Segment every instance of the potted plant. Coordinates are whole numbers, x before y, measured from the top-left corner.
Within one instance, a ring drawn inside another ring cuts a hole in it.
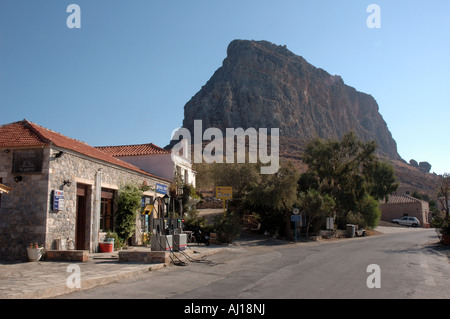
[[[42,257],[44,252],[44,250],[43,246],[40,246],[36,243],[31,243],[27,249],[28,257],[29,261],[35,262],[39,261]]]

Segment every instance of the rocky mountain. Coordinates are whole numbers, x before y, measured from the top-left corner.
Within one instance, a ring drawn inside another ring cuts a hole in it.
[[[431,168],[423,164],[424,169],[409,164],[401,158],[397,151],[397,146],[379,110],[377,102],[371,95],[359,92],[354,88],[346,85],[340,76],[330,74],[325,71],[310,64],[302,57],[294,54],[285,47],[262,41],[233,40],[228,46],[226,58],[207,83],[185,104],[183,126],[194,133],[193,120],[202,120],[202,130],[211,127],[219,128],[225,133],[225,128],[280,128],[280,157],[293,160],[301,171],[306,168],[301,159],[303,148],[308,140],[315,137],[328,138],[339,138],[350,131],[355,132],[364,141],[376,141],[378,145],[378,153],[393,164],[398,180],[402,185],[434,196],[437,176],[424,171]]]
[[[280,128],[280,138],[297,139],[300,144],[314,137],[331,138],[339,138],[350,131],[354,131],[364,141],[375,140],[381,153],[393,159],[400,160],[396,143],[378,109],[377,103],[373,97],[345,84],[340,76],[331,75],[322,69],[314,67],[301,57],[294,54],[284,46],[280,46],[264,41],[234,40],[229,44],[226,57],[221,66],[195,96],[185,105],[183,126],[193,132],[193,120],[198,119],[203,120],[203,129],[214,127],[224,130],[228,127],[233,128]]]

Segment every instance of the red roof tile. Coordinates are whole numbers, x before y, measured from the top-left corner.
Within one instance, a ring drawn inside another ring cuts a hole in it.
[[[96,159],[149,176],[170,182],[170,181],[144,171],[137,167],[114,157],[85,143],[65,136],[59,133],[50,130],[29,121],[25,120],[0,126],[0,147],[24,147],[35,146],[54,145],[58,147],[70,150],[87,156]]]
[[[108,146],[98,147],[96,148],[110,155],[115,157],[126,156],[153,155],[158,154],[170,154],[171,152],[157,146],[152,143],[146,144],[130,145],[112,146]]]

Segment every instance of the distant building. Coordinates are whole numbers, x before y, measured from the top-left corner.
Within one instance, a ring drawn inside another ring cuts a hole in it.
[[[24,120],[0,126],[0,183],[6,185],[9,193],[0,195],[0,259],[10,259],[14,260],[27,259],[26,250],[30,243],[37,243],[47,250],[56,249],[62,241],[71,242],[75,249],[96,252],[101,238],[108,229],[114,231],[116,205],[115,201],[120,186],[130,183],[141,185],[145,183],[154,189],[158,186],[168,189],[172,181],[145,171],[131,164],[109,155],[83,142],[65,136],[28,121]],[[144,197],[150,201],[162,195],[151,190],[144,192]]]
[[[107,154],[136,166],[143,170],[156,175],[173,181],[177,178],[187,184],[193,185],[195,188],[196,182],[196,173],[192,168],[192,162],[188,157],[175,154],[168,150],[166,150],[151,143],[146,144],[111,146],[96,147]]]
[[[394,219],[399,219],[405,216],[410,216],[418,218],[421,224],[421,227],[429,227],[429,218],[432,218],[429,215],[429,206],[428,202],[420,200],[410,196],[406,195],[389,195],[387,204],[385,201],[380,202],[381,216],[381,220],[387,221],[391,221]]]

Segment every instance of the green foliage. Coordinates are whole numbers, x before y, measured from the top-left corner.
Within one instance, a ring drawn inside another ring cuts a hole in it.
[[[215,186],[231,186],[233,189],[233,198],[243,198],[248,193],[249,189],[258,183],[261,177],[260,173],[259,164],[241,163],[221,163],[219,164],[214,164],[211,171],[214,177]]]
[[[239,237],[241,230],[240,218],[239,214],[233,211],[234,212],[227,212],[224,214],[217,215],[214,219],[214,224],[213,229],[217,234],[219,241],[227,243],[232,243],[233,240]]]
[[[117,202],[118,208],[116,219],[116,229],[118,236],[126,242],[133,234],[136,228],[136,217],[138,212],[141,208],[141,201],[143,193],[136,185],[127,184],[120,188]]]
[[[199,229],[203,232],[207,232],[209,229],[208,220],[204,217],[193,216],[185,219],[184,225],[184,229],[188,231],[194,231],[198,229]]]
[[[306,231],[306,235],[308,238],[310,228],[315,234],[320,229],[325,222],[326,217],[331,217],[334,211],[335,203],[334,198],[327,194],[322,194],[318,191],[314,189],[310,189],[305,192],[300,192],[298,196],[297,207],[301,210],[302,214],[306,215],[307,224]]]
[[[281,162],[280,169],[276,174],[260,175],[259,183],[255,184],[251,186],[245,199],[245,204],[247,208],[258,212],[260,217],[263,231],[267,231],[272,234],[279,233],[292,239],[292,234],[290,228],[290,215],[294,205],[297,200],[297,190],[299,175],[298,171],[291,162]]]
[[[105,239],[111,238],[114,239],[114,250],[120,250],[125,244],[124,240],[120,238],[116,232],[111,232],[109,229],[106,234]]]
[[[379,206],[379,202],[370,195],[366,195],[366,197],[358,203],[358,207],[357,214],[361,216],[361,221],[356,224],[361,228],[373,228],[377,227],[381,216],[381,211]]]
[[[362,224],[372,227],[378,223],[375,219],[379,218],[379,213],[375,204],[376,200],[387,198],[387,195],[395,191],[398,186],[395,182],[395,175],[392,166],[379,160],[375,155],[376,146],[375,142],[362,142],[357,139],[354,133],[349,133],[340,140],[328,140],[314,139],[307,145],[303,159],[308,166],[308,171],[301,176],[298,183],[299,192],[304,192],[306,188],[310,187],[315,189],[323,195],[327,194],[335,199],[338,223],[339,227],[345,227],[348,218],[355,220],[363,220]]]

